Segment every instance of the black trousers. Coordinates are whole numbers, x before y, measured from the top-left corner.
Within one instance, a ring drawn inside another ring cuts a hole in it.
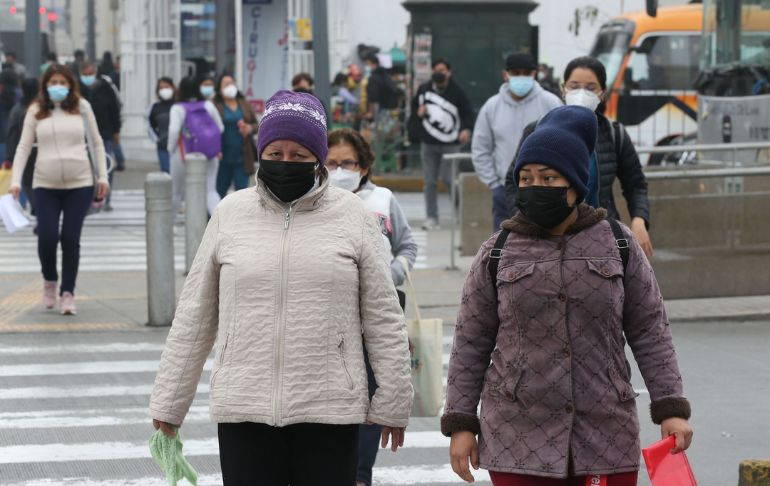
[[[334,425],[305,423],[279,427],[253,423],[219,423],[218,428],[220,459],[224,486],[355,486],[358,436],[358,424],[348,425]]]

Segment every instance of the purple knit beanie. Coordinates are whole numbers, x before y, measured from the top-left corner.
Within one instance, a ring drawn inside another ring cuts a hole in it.
[[[264,113],[259,125],[257,149],[259,158],[265,147],[270,143],[277,140],[290,140],[302,145],[315,155],[321,164],[325,162],[328,150],[326,119],[324,107],[316,97],[310,94],[282,90],[275,93],[266,103]]]

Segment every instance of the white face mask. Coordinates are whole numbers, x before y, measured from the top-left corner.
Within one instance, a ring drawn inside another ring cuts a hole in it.
[[[595,111],[601,102],[600,97],[591,91],[584,89],[579,89],[575,90],[570,90],[565,93],[565,101],[567,105],[582,106],[591,110],[591,111]]]
[[[226,98],[231,98],[229,99],[236,98],[236,97],[238,93],[238,89],[236,85],[235,84],[232,84],[228,85],[222,89],[222,95]]]
[[[335,170],[329,172],[329,176],[330,184],[341,189],[347,190],[352,192],[356,190],[360,185],[362,177],[361,173],[357,171],[349,170],[339,167]]]
[[[171,88],[161,88],[158,92],[159,95],[161,99],[166,100],[170,100],[173,96],[175,91]]]

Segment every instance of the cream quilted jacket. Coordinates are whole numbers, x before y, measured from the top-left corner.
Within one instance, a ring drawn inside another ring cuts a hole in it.
[[[242,190],[222,200],[210,221],[185,284],[161,360],[150,403],[150,414],[154,419],[181,425],[194,397],[202,369],[216,339],[216,354],[210,382],[210,415],[214,422],[253,422],[279,426],[305,422],[339,424],[370,422],[399,427],[407,425],[413,395],[410,379],[410,361],[405,323],[387,265],[382,258],[382,239],[376,222],[357,195],[329,186],[326,181],[290,206],[277,201],[260,180],[257,187]],[[365,341],[379,387],[369,404],[362,345]]]

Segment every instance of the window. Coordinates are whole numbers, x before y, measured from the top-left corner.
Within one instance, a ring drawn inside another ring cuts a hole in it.
[[[628,65],[630,72],[626,77],[626,87],[630,89],[653,90],[684,90],[693,89],[693,83],[698,75],[699,69],[700,35],[664,35],[647,37],[632,55]]]

